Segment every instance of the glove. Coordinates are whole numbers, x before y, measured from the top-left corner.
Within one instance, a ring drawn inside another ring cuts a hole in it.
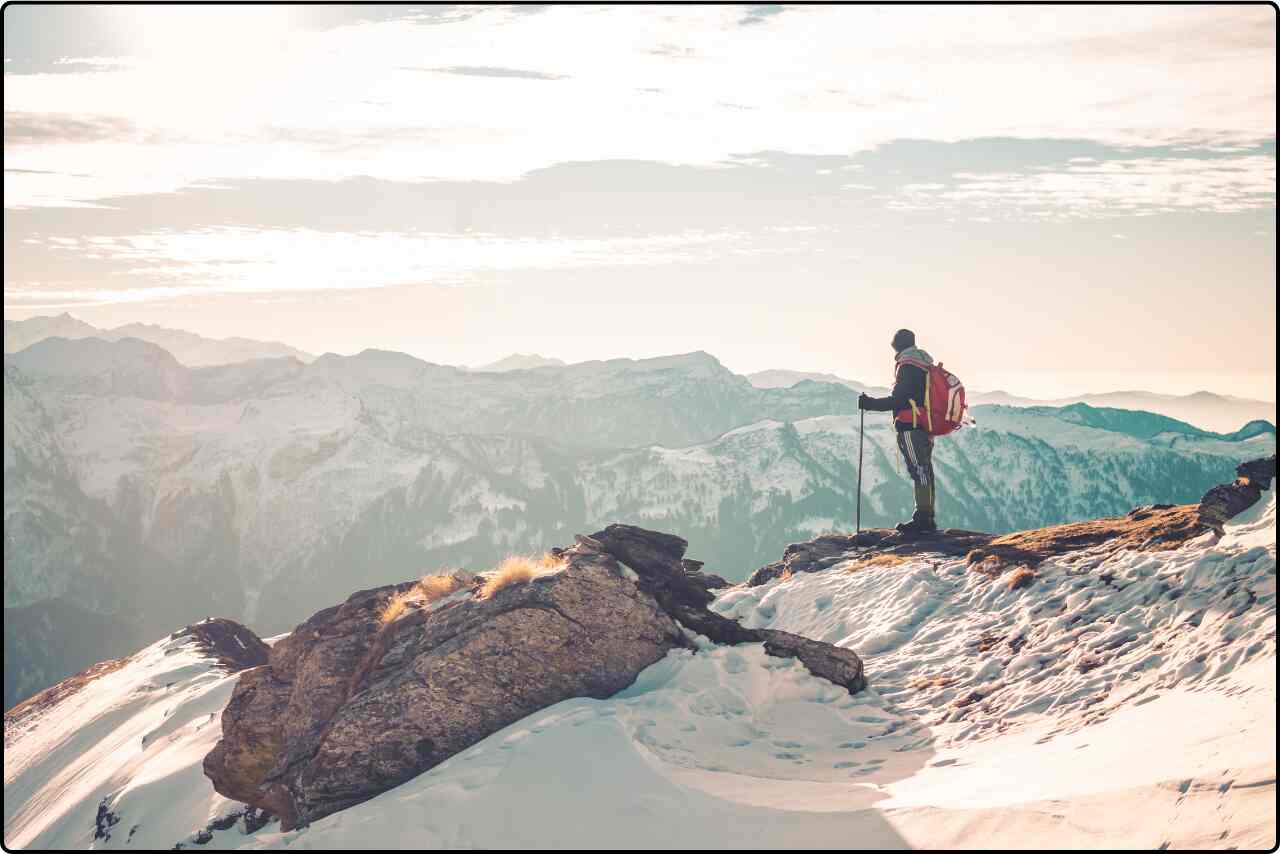
[[[865,410],[869,407],[867,405],[871,398],[864,392],[859,394],[858,399],[858,410]]]

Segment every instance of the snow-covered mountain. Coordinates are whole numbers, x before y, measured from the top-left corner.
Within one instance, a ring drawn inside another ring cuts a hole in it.
[[[260,341],[239,337],[213,339],[182,330],[141,323],[131,323],[112,328],[99,328],[64,313],[56,316],[38,316],[18,321],[4,320],[4,350],[5,354],[17,352],[45,339],[55,337],[74,339],[94,337],[109,341],[133,338],[150,342],[167,350],[182,364],[192,367],[228,364],[256,359],[290,357],[306,362],[315,358],[309,354],[278,342]]]
[[[515,353],[494,362],[472,368],[472,370],[479,371],[499,372],[513,370],[524,370],[545,367],[563,367],[567,363],[560,359],[545,357],[538,354],[521,354]]]
[[[378,350],[315,360],[273,359],[191,370],[146,341],[51,338],[4,359],[6,705],[107,655],[119,655],[174,626],[217,614],[244,620],[262,633],[279,632],[355,587],[389,583],[439,566],[484,567],[512,552],[535,552],[612,520],[679,532],[712,570],[736,579],[791,543],[824,530],[852,528],[859,448],[853,391],[817,381],[779,389],[757,389],[704,353],[498,373],[469,372]],[[1158,433],[1105,414],[1081,420],[1081,411],[978,409],[976,425],[938,443],[939,503],[942,523],[997,532],[1126,511],[1137,503],[1192,501],[1246,459],[1274,451],[1274,431],[1227,439],[1169,423]],[[862,510],[864,526],[890,524],[908,514],[911,497],[885,416],[867,417]],[[56,637],[52,615],[76,615],[77,636]]]
[[[1276,505],[1274,488],[1243,514],[1170,550],[1083,548],[1043,561],[1028,584],[990,577],[955,559],[926,554],[887,562],[853,554],[823,570],[721,591],[712,608],[751,627],[783,629],[853,650],[865,661],[868,687],[854,694],[812,674],[798,662],[769,657],[758,643],[673,650],[612,697],[570,699],[531,714],[383,794],[290,831],[214,791],[200,764],[222,735],[222,714],[236,681],[188,636],[169,637],[119,661],[107,662],[5,717],[5,844],[12,848],[162,849],[171,847],[340,849],[375,848],[849,847],[850,841],[876,848],[1272,848],[1276,842]]]
[[[983,391],[971,389],[967,392],[969,406],[991,405],[1062,408],[1082,404],[1092,407],[1155,413],[1194,425],[1201,429],[1223,433],[1232,433],[1248,422],[1263,421],[1276,424],[1276,401],[1254,400],[1202,391],[1186,395],[1171,395],[1140,391],[1122,391],[1091,394],[1048,400],[1013,395],[1003,391]],[[836,383],[877,396],[884,396],[889,391],[882,387],[870,386],[832,374],[802,372],[787,370],[768,370],[746,375],[752,383],[763,388],[785,388],[806,380]]]
[[[782,369],[771,369],[745,375],[752,384],[762,388],[783,388],[790,387],[804,381],[827,382],[846,386],[860,392],[865,392],[874,396],[883,396],[889,393],[889,387],[869,385],[828,373],[814,372],[805,372]]]

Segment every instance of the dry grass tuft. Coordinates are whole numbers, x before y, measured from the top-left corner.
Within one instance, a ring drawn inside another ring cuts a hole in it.
[[[424,576],[418,583],[417,588],[421,593],[425,602],[429,604],[444,598],[474,583],[475,577],[470,573],[457,571],[449,573]]]
[[[381,623],[385,625],[393,622],[401,616],[410,604],[425,606],[444,598],[459,590],[474,584],[475,576],[462,570],[453,572],[434,574],[423,576],[414,586],[403,592],[392,597],[385,606],[380,616]]]
[[[485,580],[476,598],[483,600],[490,598],[505,587],[525,583],[539,576],[557,571],[564,567],[564,561],[545,553],[541,558],[536,559],[525,556],[509,556],[495,570],[485,575]]]
[[[1009,564],[998,556],[993,554],[971,563],[968,568],[968,571],[982,574],[988,578],[993,579],[998,577],[1009,568]]]
[[[909,683],[908,687],[915,689],[934,687],[944,688],[950,685],[956,681],[954,677],[940,675],[931,677],[924,677]]]
[[[1035,572],[1026,566],[1020,566],[1009,575],[1008,590],[1016,590],[1029,585],[1035,578]]]
[[[882,553],[858,562],[848,567],[846,572],[856,572],[868,568],[886,566],[897,566],[910,560],[912,556],[889,553]]]
[[[412,590],[392,596],[383,609],[379,617],[381,624],[386,625],[392,623],[402,615],[410,599]]]

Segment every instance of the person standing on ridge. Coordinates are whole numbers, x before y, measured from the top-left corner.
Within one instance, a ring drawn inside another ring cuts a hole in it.
[[[927,381],[933,360],[928,353],[917,347],[914,333],[907,329],[899,329],[891,341],[895,354],[895,379],[890,396],[878,398],[861,393],[858,399],[859,410],[893,412],[897,435],[897,443],[914,485],[915,511],[911,520],[896,526],[902,533],[929,533],[937,531],[935,516],[935,482],[932,462],[933,436],[923,421],[929,398]]]

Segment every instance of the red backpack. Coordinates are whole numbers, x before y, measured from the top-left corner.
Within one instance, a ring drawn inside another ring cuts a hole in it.
[[[930,434],[936,436],[946,435],[961,427],[967,409],[964,386],[958,377],[943,368],[942,363],[932,365],[911,358],[902,358],[898,365],[910,364],[925,371],[925,401],[922,406],[915,401],[910,401],[911,409],[898,413],[897,420],[925,430]]]

